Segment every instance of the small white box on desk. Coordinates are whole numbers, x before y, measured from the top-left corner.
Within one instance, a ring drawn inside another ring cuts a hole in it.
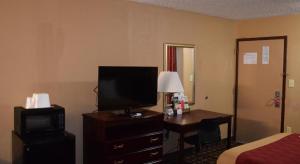
[[[33,108],[48,108],[52,105],[50,105],[50,101],[49,94],[47,93],[34,93],[32,97],[27,97],[26,102],[26,109]]]

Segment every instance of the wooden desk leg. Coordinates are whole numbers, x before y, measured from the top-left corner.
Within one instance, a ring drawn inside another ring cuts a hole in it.
[[[179,164],[183,164],[184,162],[184,133],[182,132],[180,132],[179,141]]]
[[[227,137],[227,148],[228,150],[231,146],[231,125],[232,121],[231,120],[231,116],[228,121]]]

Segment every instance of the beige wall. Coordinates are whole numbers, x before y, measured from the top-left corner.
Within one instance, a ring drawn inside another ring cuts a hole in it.
[[[300,76],[299,72],[300,66],[299,64],[300,60],[300,45],[299,47],[300,39],[300,14],[296,15],[275,17],[260,19],[247,20],[238,22],[238,37],[248,37],[271,36],[288,35],[287,62],[287,72],[288,74],[287,79],[295,79],[295,88],[287,88],[286,93],[286,109],[285,126],[289,126],[293,128],[293,131],[300,132],[300,101],[299,103],[300,95],[300,88],[298,85],[300,80]]]
[[[14,0],[0,0],[0,72],[1,76],[0,95],[0,164],[11,162],[11,131],[13,127],[13,106],[24,105],[26,96],[30,95],[34,92],[49,92],[51,97],[51,102],[64,106],[66,110],[66,129],[76,135],[77,164],[82,163],[82,123],[81,114],[95,110],[96,97],[92,90],[97,85],[97,65],[129,65],[158,66],[162,71],[163,61],[163,42],[196,44],[196,107],[227,113],[232,113],[232,94],[234,74],[234,46],[236,27],[234,21],[157,7],[137,4],[123,0],[28,0],[24,1]],[[162,102],[160,98],[158,106],[152,109],[162,112]],[[209,96],[208,100],[204,100],[204,96]]]

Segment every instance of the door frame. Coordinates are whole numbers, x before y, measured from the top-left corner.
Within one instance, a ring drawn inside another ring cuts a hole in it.
[[[284,41],[283,64],[282,83],[282,87],[281,109],[281,115],[280,132],[282,132],[284,131],[285,113],[285,109],[286,83],[286,79],[287,73],[286,73],[287,53],[287,42],[288,37],[286,35],[284,36],[276,36],[264,37],[244,38],[240,38],[236,39],[236,62],[235,67],[236,65],[235,74],[235,80],[234,99],[234,125],[233,130],[234,134],[233,135],[233,139],[236,140],[237,122],[237,115],[238,91],[238,87],[239,59],[239,43],[245,41],[251,41],[270,40],[278,40],[282,39]]]

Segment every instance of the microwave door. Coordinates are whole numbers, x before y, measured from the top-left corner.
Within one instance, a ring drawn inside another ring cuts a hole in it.
[[[40,131],[54,129],[53,121],[52,120],[51,115],[30,115],[32,116],[27,116],[25,121],[26,127],[27,130],[32,132],[36,131]]]

